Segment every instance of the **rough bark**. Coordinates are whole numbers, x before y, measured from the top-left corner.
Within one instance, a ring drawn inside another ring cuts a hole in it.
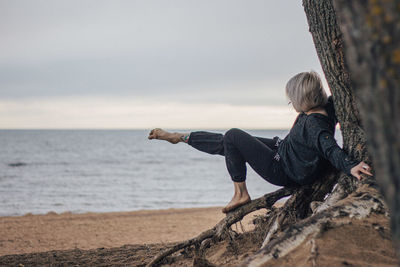
[[[345,41],[345,54],[351,74],[353,89],[356,93],[362,119],[367,136],[368,146],[372,156],[376,176],[382,192],[388,204],[391,216],[391,227],[398,254],[400,257],[400,197],[398,193],[400,189],[400,72],[400,1],[377,0],[373,1],[361,0],[350,1],[340,0],[333,0]]]
[[[361,124],[358,111],[354,97],[348,68],[344,59],[343,48],[343,38],[336,19],[336,15],[331,0],[322,1],[312,0],[303,0],[303,5],[309,26],[309,30],[312,36],[320,62],[333,97],[336,113],[340,126],[343,137],[343,149],[356,159],[370,162],[366,148],[366,141],[364,131]],[[339,183],[335,190],[336,191],[329,202],[333,203],[355,190],[356,186],[352,178],[342,175],[339,179]]]
[[[268,231],[263,242],[262,247],[268,244],[272,240],[278,237],[285,229],[302,220],[310,216],[313,212],[312,206],[318,203],[317,206],[319,207],[328,200],[333,187],[337,182],[338,174],[336,170],[332,168],[328,168],[325,173],[321,174],[321,178],[311,185],[302,187],[296,190],[292,195],[285,203],[283,207],[274,211],[269,218]]]

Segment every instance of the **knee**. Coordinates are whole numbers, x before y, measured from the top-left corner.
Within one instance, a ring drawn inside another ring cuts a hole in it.
[[[230,129],[226,132],[224,136],[224,140],[226,140],[233,141],[235,138],[236,137],[242,133],[243,131],[237,128],[232,128]]]

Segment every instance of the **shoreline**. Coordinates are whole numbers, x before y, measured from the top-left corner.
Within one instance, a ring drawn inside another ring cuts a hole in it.
[[[195,208],[149,210],[142,210],[126,212],[114,212],[96,213],[92,212],[77,214],[69,212],[58,213],[52,212],[36,215],[28,214],[20,216],[10,216],[0,217],[0,256],[15,254],[42,252],[54,250],[110,248],[126,245],[164,243],[180,241],[191,238],[212,227],[226,216],[221,211],[222,207],[203,207]],[[263,209],[246,216],[242,223],[246,231],[252,229],[251,221],[254,215],[262,214],[267,211]]]
[[[193,209],[215,208],[221,208],[221,210],[223,206],[197,206],[193,207],[181,207],[173,208],[175,207],[169,208],[158,208],[160,209],[154,208],[155,209],[150,208],[146,208],[134,210],[112,211],[86,211],[82,212],[68,211],[56,212],[58,211],[51,210],[45,213],[36,213],[28,212],[24,214],[8,215],[0,215],[0,219],[3,218],[13,218],[22,217],[37,216],[58,215],[80,215],[101,214],[111,214],[126,213],[154,211],[180,210]]]

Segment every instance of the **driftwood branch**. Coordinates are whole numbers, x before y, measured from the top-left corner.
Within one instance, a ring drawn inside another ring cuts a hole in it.
[[[228,213],[224,219],[223,219],[217,224],[212,228],[203,232],[196,237],[185,241],[174,246],[166,250],[155,256],[151,262],[146,266],[155,266],[168,256],[180,250],[193,245],[199,248],[203,241],[207,239],[221,239],[228,230],[231,225],[237,222],[242,220],[244,216],[254,211],[264,208],[270,209],[278,200],[284,197],[291,195],[294,191],[294,189],[286,188],[282,188],[276,191],[265,195],[259,198],[253,200],[249,203],[234,210]]]

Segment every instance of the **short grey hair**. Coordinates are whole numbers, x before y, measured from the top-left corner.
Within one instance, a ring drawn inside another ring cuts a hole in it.
[[[299,73],[293,77],[287,82],[286,87],[286,94],[293,106],[297,112],[306,112],[314,108],[324,106],[327,102],[327,94],[323,88],[321,80],[318,74],[314,70],[309,72],[303,72]]]

